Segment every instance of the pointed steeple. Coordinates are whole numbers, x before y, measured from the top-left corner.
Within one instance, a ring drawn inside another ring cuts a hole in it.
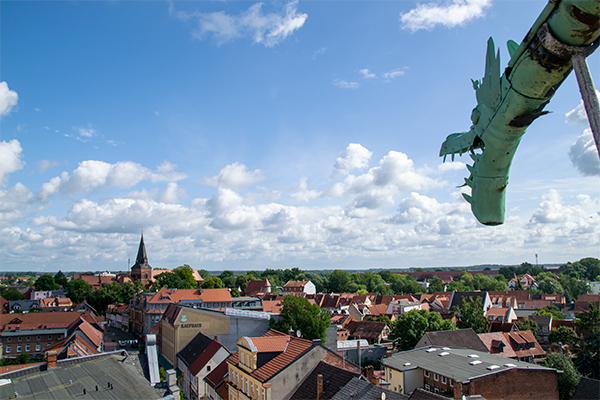
[[[151,268],[148,263],[148,259],[147,255],[143,236],[143,231],[142,233],[141,238],[135,264],[132,268],[132,269],[141,268]]]

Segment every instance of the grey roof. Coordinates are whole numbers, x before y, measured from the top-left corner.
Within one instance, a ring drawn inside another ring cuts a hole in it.
[[[143,234],[142,234],[137,256],[136,258],[136,262],[132,268],[150,268],[147,255],[144,241],[143,236]]]
[[[552,368],[548,368],[487,353],[470,349],[428,346],[398,353],[382,360],[383,365],[402,371],[419,368],[445,376],[457,381],[465,382],[479,376],[495,373],[500,373],[511,368],[543,370],[556,370]]]
[[[384,392],[387,400],[407,400],[409,397],[405,395],[377,386],[372,383],[360,378],[355,377],[339,390],[336,395],[331,398],[331,400],[346,400],[350,399],[355,400],[381,400],[382,396]]]
[[[548,315],[530,315],[528,318],[533,321],[537,323],[538,327],[544,326],[548,326],[551,324],[552,316]]]
[[[600,398],[600,381],[593,379],[582,377],[571,399],[572,400],[594,400]]]
[[[11,310],[18,306],[18,309],[25,311],[29,311],[32,307],[40,307],[40,301],[38,300],[11,300],[13,301],[9,301],[9,305],[11,309]]]
[[[14,393],[18,392],[18,399],[46,399],[50,400],[77,399],[82,398],[83,390],[86,389],[88,398],[117,399],[161,399],[165,394],[165,390],[154,389],[139,371],[139,365],[137,357],[130,356],[127,362],[121,352],[111,352],[94,356],[77,358],[58,361],[57,367],[46,370],[46,364],[21,370],[6,374],[0,375],[0,379],[10,379],[10,383],[0,386],[0,398],[5,399],[14,398]],[[108,381],[113,385],[113,389],[108,388]],[[97,384],[99,391],[95,390]]]
[[[488,352],[488,348],[486,346],[472,328],[464,329],[440,331],[426,332],[414,348],[424,347],[430,345],[473,349],[474,350],[478,350],[484,352]]]
[[[198,332],[198,334],[181,350],[177,353],[177,357],[183,361],[188,368],[208,347],[212,340],[212,339],[201,332]]]
[[[474,301],[478,297],[482,299],[482,306],[485,306],[485,301],[487,296],[488,296],[487,292],[464,292],[454,291],[453,296],[452,294],[451,304],[449,304],[448,309],[453,312],[455,306],[459,308],[463,306],[462,302],[464,298],[468,303],[471,297]]]

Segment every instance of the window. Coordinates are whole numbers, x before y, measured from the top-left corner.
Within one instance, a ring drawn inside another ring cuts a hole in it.
[[[24,349],[28,352],[32,351],[31,350],[31,348],[30,344],[26,344],[26,349]]]
[[[11,345],[7,345],[6,348],[6,353],[10,353],[11,351]]]
[[[424,376],[426,377],[430,377],[430,375],[429,371],[425,370],[427,371],[424,371]]]
[[[7,342],[11,342],[12,340],[12,338],[8,337],[7,340]]]
[[[26,339],[26,341],[30,341],[30,336],[27,336]]]
[[[36,339],[39,340],[41,340],[41,336],[38,335]]]
[[[453,380],[451,379],[449,379],[449,383],[450,387],[453,387]]]
[[[48,335],[48,340],[52,340],[52,335]]]
[[[52,345],[52,343],[50,341],[48,344],[48,347]]]
[[[442,383],[446,384],[447,382],[447,380],[445,376],[442,376]]]
[[[41,346],[39,342],[38,344],[37,342],[35,350],[38,351],[42,350],[41,349]]]
[[[439,375],[436,373],[434,373],[434,380],[437,381],[439,380]]]
[[[17,345],[17,352],[20,352],[18,353],[22,352],[22,345]]]
[[[434,390],[435,393],[439,393],[439,388],[435,387]]]
[[[61,339],[61,335],[57,335],[57,339]]]
[[[207,366],[207,372],[210,372],[211,370],[211,366],[209,366],[211,365]]]
[[[20,335],[18,338],[18,341],[22,341],[22,337]]]
[[[430,391],[430,385],[429,384],[425,384],[425,390]]]

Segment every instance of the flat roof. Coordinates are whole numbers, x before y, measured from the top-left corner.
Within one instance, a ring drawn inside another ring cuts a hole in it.
[[[417,367],[464,383],[475,377],[488,374],[501,372],[513,368],[557,371],[555,369],[543,367],[533,364],[486,353],[471,349],[429,346],[394,354],[382,360],[383,365],[400,371],[412,369]]]

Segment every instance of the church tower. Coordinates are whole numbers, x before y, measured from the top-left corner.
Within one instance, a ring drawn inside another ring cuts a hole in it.
[[[150,282],[152,267],[148,264],[148,260],[144,241],[142,232],[141,240],[139,247],[135,265],[131,268],[131,277],[132,281],[140,281],[145,288]]]

